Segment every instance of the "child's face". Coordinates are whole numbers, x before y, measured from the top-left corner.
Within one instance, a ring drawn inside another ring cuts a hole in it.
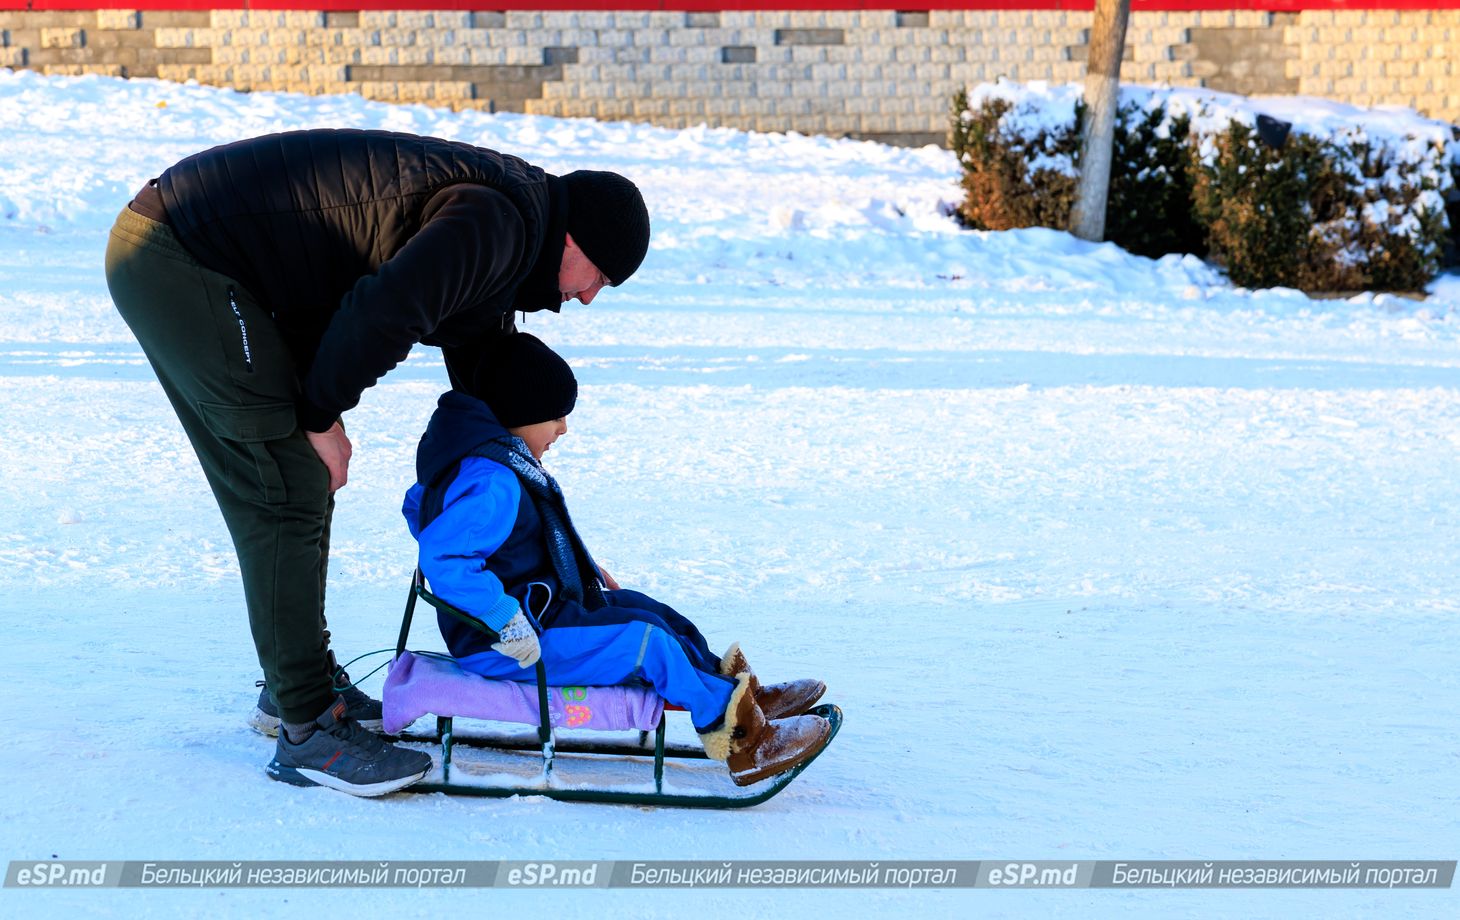
[[[511,434],[521,439],[526,443],[535,459],[541,461],[544,454],[556,440],[567,432],[566,417],[507,429]]]

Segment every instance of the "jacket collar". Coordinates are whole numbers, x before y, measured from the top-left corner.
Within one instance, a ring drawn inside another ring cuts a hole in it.
[[[568,199],[565,186],[558,176],[547,175],[548,201],[545,236],[536,261],[516,293],[513,309],[518,312],[536,312],[544,310],[560,312],[562,304],[558,278],[564,251],[568,214]]]
[[[416,460],[417,482],[427,486],[487,440],[508,436],[508,432],[497,420],[485,403],[458,390],[452,390],[442,395],[438,402],[438,407],[418,445]]]

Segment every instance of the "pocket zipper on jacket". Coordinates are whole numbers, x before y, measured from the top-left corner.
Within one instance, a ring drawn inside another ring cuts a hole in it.
[[[242,354],[245,368],[249,373],[253,373],[253,365],[247,327],[246,323],[237,304],[235,290],[230,286],[227,291],[229,305],[238,324],[241,336]]]

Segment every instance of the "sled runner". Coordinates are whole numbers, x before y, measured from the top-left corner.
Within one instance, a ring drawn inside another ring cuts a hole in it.
[[[382,695],[385,731],[402,742],[441,746],[439,761],[425,779],[401,790],[495,797],[534,795],[567,801],[732,809],[760,804],[780,792],[822,752],[840,728],[842,713],[836,705],[824,704],[809,711],[830,721],[832,733],[811,758],[789,770],[747,787],[736,787],[720,762],[709,760],[700,745],[667,742],[665,708],[674,710],[649,687],[552,687],[541,660],[535,666],[535,683],[491,680],[463,670],[447,655],[406,650],[417,599],[462,622],[495,636],[482,622],[430,593],[419,569],[414,575],[393,662]],[[536,731],[507,734],[455,725],[457,718],[536,725]],[[637,742],[599,740],[581,735],[586,731],[637,731]],[[411,723],[427,715],[435,715],[435,733],[406,730]],[[560,738],[559,728],[572,734]],[[647,773],[652,759],[652,783]]]

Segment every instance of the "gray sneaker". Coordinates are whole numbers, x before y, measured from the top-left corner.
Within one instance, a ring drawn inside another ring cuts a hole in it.
[[[339,692],[346,702],[348,717],[357,721],[367,730],[377,733],[383,732],[381,703],[373,699],[350,683],[348,674],[341,671],[336,679],[336,685],[345,685]],[[278,737],[281,719],[276,704],[264,681],[257,681],[260,692],[256,707],[248,721],[249,725],[257,731],[269,737]]]
[[[337,697],[335,703],[315,721],[317,729],[301,743],[292,743],[282,731],[277,739],[275,756],[265,769],[269,778],[299,786],[321,785],[357,796],[377,796],[395,791],[424,778],[433,765],[428,754],[393,746],[365,729],[347,715],[347,706],[343,697]]]

